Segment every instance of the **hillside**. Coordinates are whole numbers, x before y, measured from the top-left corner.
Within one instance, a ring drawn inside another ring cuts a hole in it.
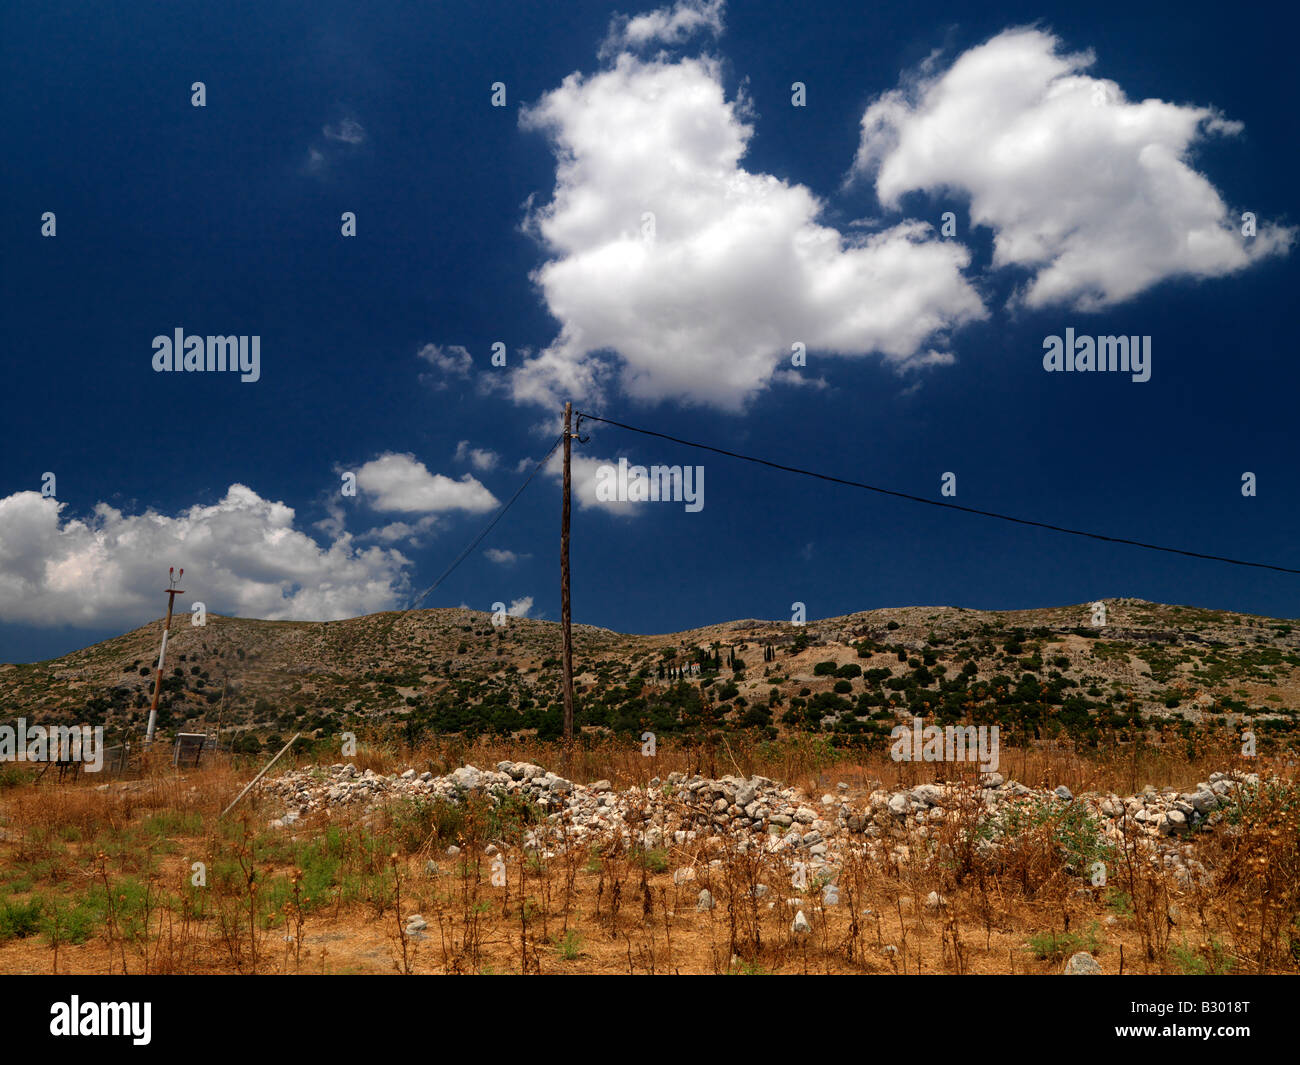
[[[1287,621],[1129,599],[1106,600],[1106,625],[1093,627],[1091,605],[992,613],[944,606],[884,609],[810,622],[735,621],[679,633],[643,637],[580,625],[574,631],[578,724],[586,729],[667,734],[701,728],[825,731],[847,742],[879,740],[899,718],[915,713],[998,722],[1011,740],[1065,732],[1093,743],[1108,729],[1173,723],[1180,729],[1253,717],[1262,732],[1292,730],[1300,702],[1300,633]],[[560,723],[559,624],[516,617],[495,629],[488,614],[461,609],[436,609],[323,623],[258,621],[209,615],[206,627],[192,627],[182,615],[170,638],[160,728],[210,729],[268,740],[283,732],[399,725],[410,739],[422,732],[505,733],[528,729],[553,738]],[[107,725],[110,735],[140,731],[147,715],[161,623],[157,622],[49,662],[0,666],[0,695],[6,719]]]

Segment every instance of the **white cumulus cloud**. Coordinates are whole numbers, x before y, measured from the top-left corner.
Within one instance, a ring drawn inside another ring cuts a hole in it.
[[[66,518],[66,504],[24,491],[0,499],[0,616],[34,625],[135,626],[162,614],[166,565],[183,567],[186,596],[177,607],[201,600],[210,612],[267,619],[333,620],[394,608],[406,589],[408,560],[396,550],[373,547],[360,550],[346,533],[324,546],[294,526],[295,511],[283,503],[266,500],[245,485],[232,484],[218,504],[192,506],[173,516],[151,510],[134,516],[101,502],[88,519]]]
[[[425,513],[460,510],[476,513],[493,509],[500,504],[488,489],[467,472],[459,481],[430,471],[411,454],[386,453],[362,466],[357,472],[357,484],[363,498],[376,510],[390,512]]]
[[[790,359],[793,343],[804,343],[809,351],[851,356],[879,354],[900,369],[932,363],[950,329],[986,315],[981,299],[962,273],[970,254],[958,241],[943,241],[924,223],[906,220],[874,234],[842,233],[819,222],[823,204],[808,188],[740,166],[752,131],[743,102],[727,101],[716,62],[707,58],[646,61],[624,52],[608,69],[591,76],[574,74],[520,115],[523,127],[548,133],[558,162],[553,198],[527,212],[525,227],[542,242],[550,257],[532,276],[549,309],[562,325],[555,341],[516,371],[511,381],[516,401],[553,403],[558,396],[599,399],[609,379],[642,401],[672,399],[736,410],[770,384],[774,371]]]
[[[601,467],[618,468],[618,459],[604,459],[575,453],[571,454],[571,484],[573,496],[581,509],[593,510],[597,509],[620,516],[630,517],[645,510],[645,506],[634,501],[604,500],[598,498],[597,490]],[[562,482],[563,472],[563,455],[557,451],[543,468],[548,475]]]
[[[1057,37],[1040,29],[1014,29],[962,54],[945,72],[924,75],[874,101],[864,114],[854,174],[873,175],[881,203],[894,207],[908,191],[954,191],[969,197],[971,221],[994,231],[994,266],[1027,268],[1033,274],[1019,297],[1030,308],[1062,303],[1089,310],[1126,300],[1170,277],[1210,278],[1231,273],[1290,247],[1294,230],[1263,226],[1252,240],[1241,236],[1240,210],[1231,211],[1211,183],[1191,166],[1190,151],[1205,135],[1237,135],[1241,124],[1224,120],[1213,108],[1175,104],[1156,99],[1130,101],[1117,83],[1085,74],[1095,59],[1090,52],[1065,54]]]

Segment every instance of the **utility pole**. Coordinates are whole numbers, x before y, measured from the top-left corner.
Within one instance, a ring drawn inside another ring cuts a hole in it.
[[[562,527],[561,538],[561,599],[563,651],[562,658],[564,689],[564,710],[563,731],[566,754],[566,769],[573,738],[573,694],[569,548],[570,542],[571,450],[571,429],[572,403],[566,401],[564,414]]]
[[[177,575],[174,567],[169,567],[169,588],[167,592],[169,598],[159,657],[155,674],[155,684],[145,741],[146,748],[150,747],[153,741],[164,666],[168,634],[172,618],[175,595],[185,593],[175,586],[183,574],[183,567]]]

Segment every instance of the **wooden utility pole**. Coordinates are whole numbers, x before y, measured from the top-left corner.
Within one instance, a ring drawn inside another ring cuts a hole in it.
[[[564,686],[564,710],[563,731],[567,762],[573,738],[573,692],[569,550],[570,538],[571,454],[571,430],[572,404],[566,401],[564,414],[562,527],[561,538],[561,592],[562,634],[563,643],[562,662]]]
[[[173,613],[174,599],[175,595],[185,593],[175,585],[183,575],[183,567],[177,575],[174,567],[169,567],[170,586],[167,592],[169,598],[159,657],[155,674],[155,684],[145,741],[146,748],[151,746],[153,740],[166,652],[167,640]]]

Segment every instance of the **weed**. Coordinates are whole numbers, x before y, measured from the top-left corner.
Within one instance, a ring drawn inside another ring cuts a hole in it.
[[[555,948],[560,959],[567,961],[573,961],[582,957],[581,940],[576,930],[571,929],[556,941]]]
[[[38,897],[25,902],[0,902],[0,942],[12,939],[26,938],[36,933],[40,927],[42,903]]]

